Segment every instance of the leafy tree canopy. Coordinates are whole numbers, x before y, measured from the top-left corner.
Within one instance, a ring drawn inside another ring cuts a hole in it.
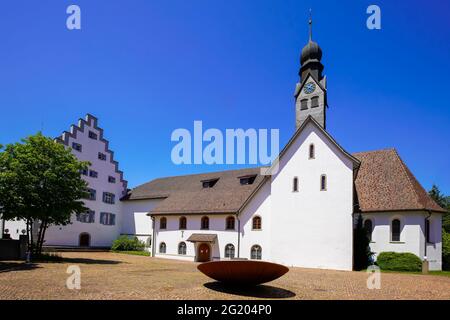
[[[81,199],[87,197],[87,183],[81,178],[80,171],[88,167],[88,162],[81,162],[67,149],[61,144],[55,142],[39,133],[24,139],[19,143],[6,145],[0,153],[0,213],[6,220],[23,219],[29,222],[36,221],[41,223],[45,227],[52,224],[63,225],[70,223],[71,214],[87,211]]]

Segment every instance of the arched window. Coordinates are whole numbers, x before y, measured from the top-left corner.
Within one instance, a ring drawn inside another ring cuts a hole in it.
[[[400,241],[400,228],[401,230],[400,220],[398,219],[393,219],[391,225],[391,241]]]
[[[229,230],[234,230],[235,228],[235,218],[231,216],[230,216],[226,218],[226,229]]]
[[[261,260],[262,256],[262,249],[259,245],[255,245],[251,247],[251,259],[257,260]]]
[[[159,253],[166,253],[166,244],[163,242],[161,242],[159,248]]]
[[[309,159],[314,159],[315,157],[315,148],[314,144],[310,144],[309,147]]]
[[[188,228],[187,227],[187,221],[186,217],[180,217],[179,222],[179,228],[180,230]]]
[[[372,241],[372,235],[373,227],[372,220],[368,219],[364,221],[364,228],[367,234],[370,241]]]
[[[209,229],[209,218],[205,216],[206,217],[202,217],[201,220],[201,229],[205,230]]]
[[[325,174],[323,174],[322,176],[321,174],[320,181],[320,190],[322,191],[326,191],[327,189],[327,178]]]
[[[225,247],[225,257],[228,258],[234,258],[235,256],[235,248],[233,244],[227,244]]]
[[[293,192],[298,192],[298,178],[296,177],[294,177],[293,182]]]
[[[261,230],[262,227],[261,222],[262,222],[261,217],[257,216],[255,216],[252,221],[252,229],[255,230]]]
[[[160,229],[166,229],[167,227],[167,219],[164,217],[163,216],[160,220]]]
[[[186,243],[184,242],[180,242],[178,246],[178,254],[181,255],[186,255]]]

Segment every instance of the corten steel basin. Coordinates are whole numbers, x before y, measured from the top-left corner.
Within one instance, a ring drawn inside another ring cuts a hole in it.
[[[290,270],[287,267],[282,265],[268,262],[251,260],[227,260],[215,261],[203,263],[197,266],[200,271],[209,277],[225,284],[238,285],[257,285],[272,281],[282,276]]]

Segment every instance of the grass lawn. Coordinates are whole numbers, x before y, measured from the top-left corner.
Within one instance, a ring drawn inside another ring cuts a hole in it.
[[[422,272],[408,271],[399,271],[385,270],[381,270],[382,273],[389,273],[408,274],[412,274],[430,276],[428,275],[437,276],[441,276],[450,277],[450,271],[429,271],[429,273],[427,274],[423,274]],[[361,270],[364,272],[366,272],[366,270]]]
[[[150,252],[146,251],[112,251],[110,252],[125,254],[135,255],[144,256],[151,256]]]

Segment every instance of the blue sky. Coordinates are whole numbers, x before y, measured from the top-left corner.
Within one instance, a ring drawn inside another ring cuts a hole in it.
[[[293,91],[298,80],[299,54],[307,39],[308,10],[312,7],[314,20],[314,38],[323,49],[324,72],[328,78],[328,97],[329,105],[327,129],[346,150],[353,152],[395,147],[426,190],[435,182],[446,194],[450,194],[450,151],[449,144],[450,96],[450,19],[450,1],[321,1],[161,0],[107,1],[95,0],[58,0],[24,1],[3,1],[0,16],[0,105],[2,122],[0,143],[6,144],[41,130],[47,135],[56,137],[88,112],[97,116],[131,187],[157,177],[234,168],[238,166],[177,166],[171,163],[170,153],[174,143],[169,140],[175,128],[192,128],[194,120],[202,120],[204,128],[279,128],[282,147],[294,132],[294,108]],[[71,4],[80,5],[82,12],[82,31],[69,31],[66,27],[66,8]],[[379,4],[382,14],[382,30],[369,31],[366,27],[366,7],[371,4]]]

